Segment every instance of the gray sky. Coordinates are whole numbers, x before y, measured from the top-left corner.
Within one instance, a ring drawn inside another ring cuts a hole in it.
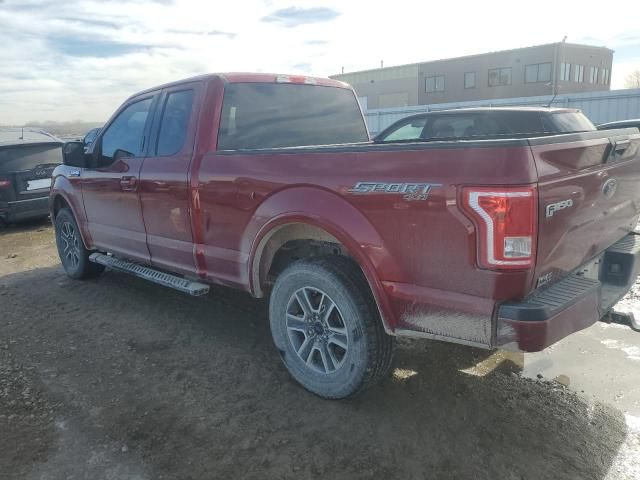
[[[622,88],[625,75],[640,66],[640,33],[637,2],[610,0],[604,9],[583,1],[539,0],[525,10],[520,1],[438,2],[395,0],[391,2],[312,0],[237,0],[233,2],[182,0],[0,0],[0,124],[18,124],[32,120],[71,120],[104,121],[129,94],[154,85],[207,72],[226,71],[258,71],[325,76],[339,72],[375,68],[383,58],[386,66],[555,42],[567,35],[569,42],[608,46],[615,50],[611,88]]]

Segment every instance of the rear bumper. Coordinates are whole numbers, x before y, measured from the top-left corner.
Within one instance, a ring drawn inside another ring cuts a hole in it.
[[[49,214],[48,196],[31,199],[8,202],[0,202],[0,219],[8,223],[25,219],[45,216]]]
[[[530,352],[540,351],[570,334],[585,328],[600,320],[627,292],[634,283],[640,270],[640,234],[629,234],[604,252],[599,261],[601,262],[597,279],[584,278],[579,272],[568,276],[559,282],[532,295],[523,302],[508,302],[500,306],[497,313],[496,343],[499,347]]]

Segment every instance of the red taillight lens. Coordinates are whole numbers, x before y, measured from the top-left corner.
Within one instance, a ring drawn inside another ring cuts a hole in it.
[[[0,188],[7,188],[11,186],[11,182],[9,180],[1,179],[0,180]]]
[[[469,187],[463,189],[463,202],[464,208],[475,221],[478,228],[479,265],[486,268],[499,269],[525,269],[533,266],[535,259],[535,252],[537,216],[537,193],[535,187],[528,187],[489,188],[485,187],[479,188]]]

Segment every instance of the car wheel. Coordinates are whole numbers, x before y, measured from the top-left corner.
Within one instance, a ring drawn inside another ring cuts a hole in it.
[[[104,269],[103,265],[96,264],[89,261],[89,256],[91,252],[85,248],[78,226],[72,213],[68,208],[63,208],[58,213],[55,219],[55,232],[57,248],[61,262],[68,276],[75,279],[82,279],[92,277],[101,273]]]
[[[394,342],[392,337],[385,333],[375,304],[365,279],[357,265],[345,257],[331,256],[297,261],[284,270],[278,277],[271,293],[270,306],[270,324],[274,342],[288,371],[304,388],[322,397],[337,399],[356,395],[376,382],[387,373],[391,362]]]

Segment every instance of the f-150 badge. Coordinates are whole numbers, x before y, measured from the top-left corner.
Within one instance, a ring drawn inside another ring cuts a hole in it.
[[[349,193],[360,194],[372,194],[376,193],[391,194],[401,194],[404,200],[410,201],[421,200],[426,200],[432,188],[442,186],[441,184],[421,183],[396,183],[374,182],[357,182],[354,187],[348,190]]]
[[[557,212],[566,208],[569,208],[573,206],[573,199],[569,199],[546,205],[546,217],[548,218],[553,216]]]

